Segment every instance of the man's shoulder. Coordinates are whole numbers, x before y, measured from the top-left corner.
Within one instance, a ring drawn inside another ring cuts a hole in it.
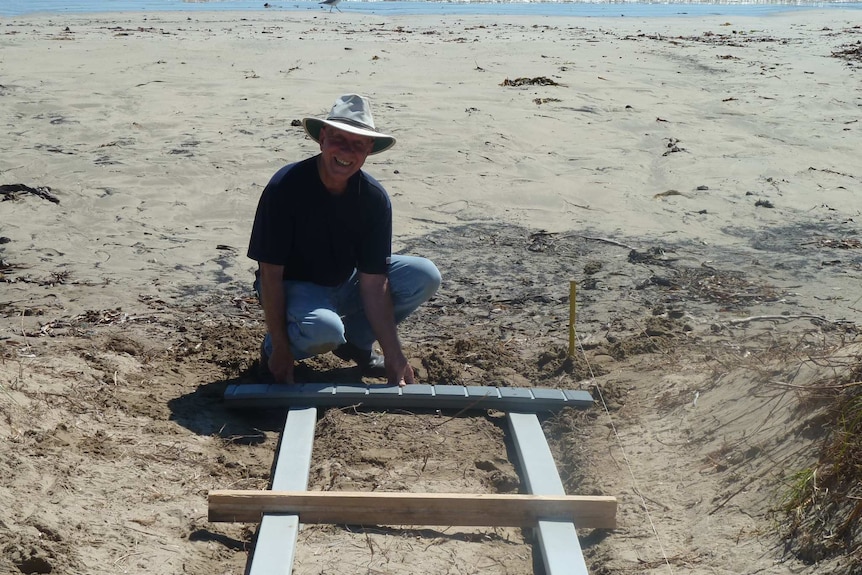
[[[274,174],[270,181],[270,185],[276,185],[286,180],[297,178],[301,179],[309,176],[314,173],[314,162],[315,158],[307,158],[307,159],[285,165]]]
[[[365,183],[369,186],[376,188],[385,193],[385,189],[380,182],[364,170],[360,170],[360,176]]]
[[[365,189],[370,191],[372,195],[381,199],[385,199],[388,203],[389,197],[387,192],[383,185],[371,175],[364,171],[360,171],[360,176],[362,180],[362,184],[365,188]]]

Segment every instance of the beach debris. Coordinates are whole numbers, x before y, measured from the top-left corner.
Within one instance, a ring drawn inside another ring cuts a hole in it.
[[[678,320],[657,316],[646,318],[641,331],[630,336],[618,337],[609,334],[605,336],[610,345],[606,347],[607,354],[617,360],[622,360],[631,356],[652,353],[666,353],[673,348],[673,341],[686,338],[686,333],[692,330],[690,326]]]
[[[504,86],[511,86],[515,87],[527,85],[556,86],[560,86],[560,84],[549,78],[543,76],[531,78],[523,77],[515,78],[513,81],[507,78],[499,85]]]
[[[855,44],[842,45],[839,50],[831,52],[832,57],[845,59],[845,60],[862,62],[862,40],[855,42]]]
[[[584,277],[580,282],[581,289],[586,290],[594,290],[598,289],[599,283],[599,279],[595,277]]]
[[[811,171],[818,171],[846,177],[853,179],[855,179],[854,175],[847,173],[828,169],[809,167],[808,170]],[[853,120],[853,121],[847,123],[855,122],[857,120]],[[840,189],[844,189],[842,185]]]
[[[722,270],[709,266],[703,265],[695,268],[685,268],[679,271],[675,279],[687,293],[702,300],[721,304],[724,310],[739,309],[749,305],[778,301],[780,296],[775,287],[763,282],[754,282],[747,280],[740,272]]]
[[[538,105],[541,105],[546,103],[557,102],[561,102],[561,100],[557,98],[536,98],[532,101]]]
[[[742,31],[732,30],[731,33],[717,33],[709,31],[704,32],[699,36],[664,36],[660,34],[650,34],[640,33],[636,35],[629,35],[622,38],[624,40],[636,40],[645,39],[663,41],[675,46],[684,45],[685,42],[700,43],[732,47],[742,47],[746,44],[755,43],[782,42],[782,39],[765,35],[757,35],[757,32],[753,31],[749,33]]]
[[[108,28],[112,31],[115,32],[114,36],[131,36],[134,32],[149,33],[157,33],[165,35],[173,34],[170,32],[166,31],[162,29],[157,29],[153,27],[138,27],[135,29],[129,28],[125,28],[118,26]]]
[[[553,245],[555,234],[544,230],[537,231],[529,236],[529,240],[530,244],[527,249],[533,252],[543,252]]]
[[[836,249],[862,249],[862,241],[854,238],[839,239],[829,238],[821,238],[815,243],[820,247]]]
[[[0,191],[3,195],[2,201],[13,200],[17,200],[21,194],[31,194],[56,204],[60,203],[59,199],[51,193],[51,188],[47,186],[42,186],[32,187],[20,183],[16,184],[0,184]]]
[[[664,192],[658,193],[654,195],[654,199],[658,199],[673,196],[679,196],[688,197],[687,195],[675,189],[671,189]]]
[[[555,376],[559,376],[565,373],[573,376],[578,379],[587,379],[600,373],[593,371],[598,368],[603,375],[607,370],[598,365],[590,365],[586,360],[584,356],[570,356],[567,349],[561,346],[555,346],[541,353],[537,360],[537,367],[543,372],[549,373]]]
[[[604,243],[615,246],[630,250],[635,250],[635,248],[630,245],[611,239],[602,237],[582,236],[578,236],[587,241],[594,241]]]
[[[0,273],[11,271],[15,269],[20,266],[16,266],[7,260],[0,257]]]
[[[667,149],[661,156],[666,156],[672,153],[680,152],[685,151],[685,148],[678,146],[679,140],[675,138],[668,138]]]
[[[663,248],[656,246],[643,251],[639,251],[634,249],[629,252],[628,257],[628,261],[631,263],[665,264],[674,260],[665,258],[665,252]]]
[[[768,315],[761,315],[742,318],[737,318],[725,320],[725,323],[732,325],[739,325],[759,321],[768,321],[772,322],[777,321],[782,321],[784,322],[799,319],[809,319],[824,323],[834,323],[822,316],[807,314],[789,315],[783,315],[770,314]]]
[[[28,330],[23,333],[28,337],[71,335],[80,334],[93,327],[100,326],[120,325],[133,322],[149,323],[153,321],[153,316],[134,316],[124,312],[120,306],[112,309],[100,310],[87,310],[83,313],[70,318],[58,318],[40,325],[38,329]],[[36,310],[30,315],[43,315],[42,310]]]

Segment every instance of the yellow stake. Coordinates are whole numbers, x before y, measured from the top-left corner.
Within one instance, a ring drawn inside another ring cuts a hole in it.
[[[568,353],[570,357],[574,357],[575,353],[575,339],[576,335],[575,328],[576,306],[576,281],[572,280],[570,282],[570,294],[569,292],[570,302],[569,329],[569,346]]]

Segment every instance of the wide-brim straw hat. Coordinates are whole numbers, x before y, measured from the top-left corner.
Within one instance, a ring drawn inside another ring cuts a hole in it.
[[[368,100],[362,96],[355,94],[348,94],[339,96],[326,119],[312,118],[303,118],[302,123],[304,128],[309,137],[318,143],[321,128],[326,125],[351,133],[374,138],[374,144],[370,155],[380,153],[394,146],[396,142],[394,137],[380,132],[376,129]]]

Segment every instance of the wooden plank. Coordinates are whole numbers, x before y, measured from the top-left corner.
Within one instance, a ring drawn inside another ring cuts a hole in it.
[[[589,392],[582,390],[560,390],[537,388],[514,388],[487,386],[466,386],[417,384],[399,388],[395,386],[355,384],[279,384],[230,384],[226,390],[223,398],[228,406],[240,408],[270,408],[289,407],[294,405],[331,406],[341,407],[358,404],[373,408],[484,410],[491,409],[532,412],[557,411],[566,407],[582,409],[593,406],[593,399]]]
[[[286,418],[276,459],[271,489],[298,491],[307,489],[315,428],[317,420],[317,409],[312,407],[290,409]],[[299,516],[295,514],[264,514],[262,518],[249,568],[248,575],[291,575],[299,527]]]
[[[586,527],[599,528],[615,528],[616,499],[612,497],[491,494],[472,495],[443,493],[425,494],[398,492],[313,492],[216,490],[209,493],[209,521],[257,522],[263,513],[296,513],[303,523],[316,523],[384,525],[510,526],[514,527],[535,526],[540,519],[575,521]]]
[[[565,491],[545,436],[537,417],[531,413],[508,413],[507,417],[512,437],[520,463],[520,470],[530,493],[545,495],[564,495]],[[575,527],[576,522],[580,527],[589,527],[578,521],[560,521],[540,520],[536,528],[539,550],[544,563],[546,575],[589,575]]]

